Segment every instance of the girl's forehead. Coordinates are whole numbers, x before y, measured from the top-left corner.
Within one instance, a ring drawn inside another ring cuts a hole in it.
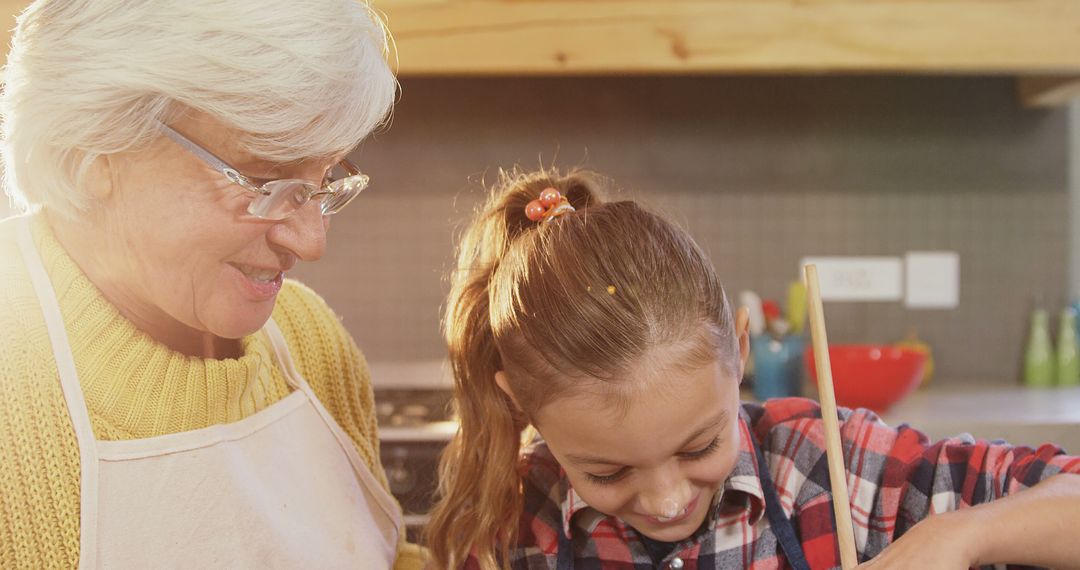
[[[724,373],[724,368],[714,364],[658,381],[649,382],[637,389],[605,396],[604,391],[586,391],[561,397],[545,405],[536,416],[537,427],[551,448],[562,457],[618,459],[620,463],[642,460],[661,452],[667,454],[675,451],[706,424],[715,423],[719,414],[729,421],[738,404],[738,382]]]
[[[609,420],[615,425],[628,420],[625,416],[653,415],[662,407],[685,407],[687,394],[710,391],[718,381],[729,379],[731,369],[723,364],[718,356],[691,358],[693,342],[684,342],[653,348],[624,366],[621,370],[606,378],[563,378],[553,384],[565,387],[541,408],[538,418],[555,413],[570,415],[583,412]]]

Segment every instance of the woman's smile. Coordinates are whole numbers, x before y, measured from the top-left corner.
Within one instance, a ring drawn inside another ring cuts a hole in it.
[[[229,263],[230,267],[236,270],[240,281],[248,296],[254,301],[264,301],[274,298],[279,292],[283,282],[284,271],[278,268],[262,267],[236,263]]]

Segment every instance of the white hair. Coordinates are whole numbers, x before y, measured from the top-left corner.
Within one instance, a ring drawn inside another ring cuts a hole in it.
[[[280,163],[332,155],[351,149],[389,117],[398,85],[387,61],[390,37],[378,15],[361,0],[37,0],[19,15],[4,75],[5,86],[1,101],[5,189],[18,209],[44,205],[71,216],[89,208],[93,200],[79,190],[81,177],[99,156],[138,149],[156,138],[155,120],[166,120],[181,105],[204,112],[239,130],[241,148],[261,159]]]

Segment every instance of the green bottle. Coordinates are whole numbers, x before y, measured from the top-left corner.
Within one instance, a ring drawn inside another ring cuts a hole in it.
[[[1031,328],[1024,360],[1024,383],[1029,386],[1036,387],[1048,387],[1054,385],[1055,375],[1055,360],[1049,334],[1048,313],[1042,309],[1036,309],[1032,315]]]
[[[1062,311],[1057,342],[1057,384],[1064,386],[1080,385],[1080,348],[1078,344],[1076,329],[1076,314],[1072,308],[1067,308]]]

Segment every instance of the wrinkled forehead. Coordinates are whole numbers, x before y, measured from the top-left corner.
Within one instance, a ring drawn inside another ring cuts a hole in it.
[[[319,152],[298,159],[282,160],[269,156],[264,156],[250,149],[252,139],[260,136],[245,132],[214,117],[207,113],[191,109],[186,109],[177,115],[171,125],[190,139],[218,155],[222,159],[238,166],[246,164],[266,168],[292,169],[310,166],[331,167],[347,157],[355,147],[340,149],[330,152]]]

